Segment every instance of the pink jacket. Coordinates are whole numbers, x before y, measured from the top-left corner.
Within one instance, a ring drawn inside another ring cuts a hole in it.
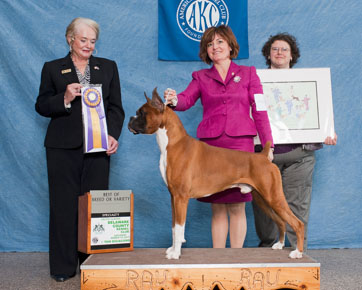
[[[188,109],[194,105],[199,97],[203,106],[203,118],[197,129],[197,138],[214,138],[219,136],[224,132],[230,136],[254,136],[258,133],[263,147],[267,140],[273,141],[269,119],[266,111],[257,111],[254,96],[254,94],[263,94],[262,86],[256,72],[255,67],[241,66],[232,62],[224,82],[214,66],[209,69],[205,69],[198,71],[192,73],[193,79],[186,89],[183,93],[178,94],[178,101],[175,111],[183,111]],[[250,116],[250,106],[252,109],[252,119]]]

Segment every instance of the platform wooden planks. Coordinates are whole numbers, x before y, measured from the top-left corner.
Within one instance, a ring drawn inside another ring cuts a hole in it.
[[[267,248],[221,249],[209,249],[183,248],[181,258],[177,260],[169,260],[165,258],[165,249],[137,249],[131,252],[108,253],[91,255],[81,266],[81,290],[95,289],[154,290],[219,290],[265,290],[288,289],[315,290],[320,289],[320,264],[306,255],[301,259],[291,259],[287,257],[291,249],[281,250],[274,250]]]

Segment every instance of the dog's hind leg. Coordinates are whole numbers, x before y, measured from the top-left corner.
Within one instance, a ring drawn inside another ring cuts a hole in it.
[[[173,243],[172,247],[167,250],[166,255],[167,259],[179,259],[181,252],[182,243],[185,241],[184,235],[185,229],[185,225],[187,212],[187,208],[189,199],[187,198],[183,198],[174,195],[172,200],[173,200]]]
[[[272,210],[270,205],[266,202],[260,194],[260,193],[255,190],[253,192],[253,198],[257,205],[275,222],[278,228],[279,232],[279,241],[272,246],[272,249],[283,249],[283,248],[285,244],[285,235],[286,229],[285,222]]]
[[[302,258],[303,253],[304,233],[304,226],[303,222],[298,219],[294,214],[289,207],[283,193],[281,200],[276,204],[271,204],[272,208],[277,215],[285,222],[289,224],[296,234],[297,238],[297,249],[291,252],[289,256],[291,258]]]

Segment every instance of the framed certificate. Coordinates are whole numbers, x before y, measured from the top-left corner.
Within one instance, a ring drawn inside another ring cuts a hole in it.
[[[328,68],[308,68],[304,69],[261,69],[256,71],[262,83],[265,101],[272,130],[273,138],[275,144],[309,143],[323,143],[327,136],[334,136],[334,127],[330,69]],[[260,145],[260,139],[256,137],[255,143]]]

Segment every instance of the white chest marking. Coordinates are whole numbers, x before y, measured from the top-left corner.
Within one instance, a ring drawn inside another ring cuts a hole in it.
[[[156,139],[159,146],[160,152],[161,153],[160,158],[159,166],[161,174],[162,177],[166,185],[168,185],[167,182],[166,176],[167,160],[167,150],[168,140],[167,131],[168,130],[159,128],[156,132]]]

